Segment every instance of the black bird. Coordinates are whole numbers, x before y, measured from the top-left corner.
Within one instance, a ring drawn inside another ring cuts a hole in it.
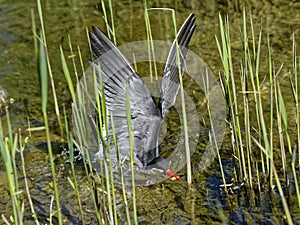
[[[127,124],[126,109],[126,84],[128,86],[131,115],[131,122],[134,132],[134,161],[137,166],[146,170],[153,168],[161,169],[172,177],[179,179],[170,169],[170,163],[165,159],[161,157],[159,153],[158,138],[161,127],[165,117],[169,110],[174,104],[180,86],[179,77],[179,68],[182,76],[184,72],[184,63],[188,50],[191,38],[195,29],[195,18],[194,14],[190,14],[180,29],[171,47],[163,73],[160,92],[160,96],[158,104],[156,105],[151,95],[149,90],[143,81],[127,60],[112,42],[95,26],[92,27],[93,31],[89,33],[91,46],[95,61],[90,63],[95,71],[98,78],[98,90],[100,90],[100,74],[101,72],[106,101],[106,110],[112,113],[118,146],[122,156],[129,157],[129,136]],[[95,155],[93,161],[103,158],[103,146],[100,146],[100,150]],[[178,69],[176,51],[178,45],[180,64]],[[110,123],[107,136],[112,136],[112,128]],[[111,142],[110,147],[112,152],[116,151],[111,137]]]

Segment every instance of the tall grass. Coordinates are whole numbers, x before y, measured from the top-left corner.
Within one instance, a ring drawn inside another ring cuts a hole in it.
[[[60,129],[61,136],[63,134],[62,127],[57,99],[54,81],[49,57],[48,52],[44,26],[43,22],[43,18],[41,2],[37,0],[37,6],[41,27],[41,32],[39,37],[39,57],[35,57],[39,59],[39,70],[41,90],[42,102],[41,108],[43,116],[44,122],[44,128],[46,133],[47,145],[48,152],[51,170],[52,176],[52,187],[54,192],[56,207],[56,212],[59,224],[62,224],[62,219],[60,203],[55,166],[54,161],[51,143],[50,134],[50,130],[48,122],[47,108],[48,94],[48,76],[50,77],[51,87],[52,85],[53,96],[56,114]],[[34,30],[34,40],[38,38],[36,30]],[[52,214],[51,212],[50,217],[50,222],[51,220]],[[35,40],[35,44],[37,41]],[[32,27],[35,28],[35,26]]]
[[[241,40],[243,48],[243,60],[241,60],[239,72],[235,68],[231,51],[230,30],[228,17],[225,17],[225,22],[220,15],[220,39],[216,38],[218,48],[223,66],[223,72],[220,76],[224,97],[227,101],[229,112],[228,119],[231,131],[231,136],[233,152],[238,162],[235,168],[238,174],[235,180],[240,183],[245,182],[252,190],[257,188],[261,191],[262,176],[268,177],[268,180],[270,189],[277,185],[286,217],[287,224],[293,224],[292,218],[289,209],[282,187],[281,176],[288,180],[285,174],[288,166],[292,171],[298,204],[300,199],[298,182],[298,178],[296,174],[295,151],[292,150],[292,144],[288,119],[288,115],[280,85],[280,74],[282,71],[282,64],[277,70],[274,64],[272,57],[270,39],[268,34],[266,39],[267,47],[267,56],[269,79],[269,100],[270,108],[268,114],[263,106],[266,102],[262,99],[261,82],[262,77],[261,72],[261,50],[263,35],[263,30],[261,25],[257,40],[252,19],[250,15],[250,33],[249,35],[246,14],[244,9],[243,14]],[[297,135],[299,135],[298,121],[299,115],[297,80],[297,68],[295,39],[293,39],[293,72],[290,79],[291,88],[294,98],[296,112],[297,130]],[[284,169],[282,175],[278,174],[274,161],[275,135],[278,134],[281,151],[282,164],[279,166]],[[257,150],[260,150],[260,158],[256,155]],[[287,189],[289,181],[285,183]],[[238,93],[243,96],[238,98]],[[254,104],[254,110],[250,108]],[[241,87],[236,86],[240,83]]]
[[[16,224],[23,224],[23,220],[24,212],[23,203],[21,202],[20,195],[18,180],[18,171],[16,167],[16,155],[18,151],[18,137],[16,134],[13,138],[12,130],[8,111],[6,113],[7,119],[9,139],[8,137],[4,139],[2,138],[0,140],[0,146],[2,159],[4,163],[7,177],[8,179],[8,186],[9,192],[11,199],[13,215],[12,214],[11,220]],[[4,137],[2,123],[0,119],[0,137],[3,137]],[[2,214],[2,217],[7,224],[9,224],[8,220]]]

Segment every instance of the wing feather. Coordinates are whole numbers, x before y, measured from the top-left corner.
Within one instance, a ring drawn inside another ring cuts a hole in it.
[[[182,77],[184,70],[184,63],[188,50],[190,41],[195,29],[195,14],[190,14],[181,27],[171,47],[164,70],[163,74],[161,87],[160,92],[159,109],[160,107],[162,114],[163,119],[168,112],[170,107],[174,105],[177,94],[180,86],[179,77],[179,70]],[[180,68],[178,68],[177,61],[176,50],[178,45]]]

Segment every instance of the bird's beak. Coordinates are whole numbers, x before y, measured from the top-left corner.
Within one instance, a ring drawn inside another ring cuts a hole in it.
[[[180,177],[175,174],[172,170],[168,169],[165,171],[170,177],[177,179],[175,180],[180,181],[181,180]]]

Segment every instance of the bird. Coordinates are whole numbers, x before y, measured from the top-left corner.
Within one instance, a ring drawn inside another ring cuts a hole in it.
[[[131,125],[133,129],[133,140],[134,163],[140,168],[147,170],[155,168],[163,171],[170,176],[180,180],[180,177],[175,174],[170,168],[170,163],[167,159],[160,157],[158,140],[161,127],[170,108],[174,105],[180,86],[179,76],[183,75],[185,67],[185,59],[189,49],[190,41],[195,30],[195,16],[193,13],[188,16],[178,32],[171,46],[163,72],[158,103],[156,103],[146,85],[139,75],[128,61],[118,49],[105,35],[100,29],[93,25],[89,35],[90,44],[94,60],[90,60],[90,65],[96,73],[98,89],[100,96],[101,85],[103,85],[108,121],[109,123],[107,136],[112,137],[114,131],[120,153],[123,156],[129,158],[130,154],[130,144],[126,110],[126,100],[128,94],[129,98],[131,121]],[[95,161],[99,160],[105,153],[105,144],[102,143],[97,153],[91,159]],[[110,138],[110,151],[115,154],[116,148],[113,143],[112,138]],[[112,116],[114,128],[113,130],[110,118]]]

